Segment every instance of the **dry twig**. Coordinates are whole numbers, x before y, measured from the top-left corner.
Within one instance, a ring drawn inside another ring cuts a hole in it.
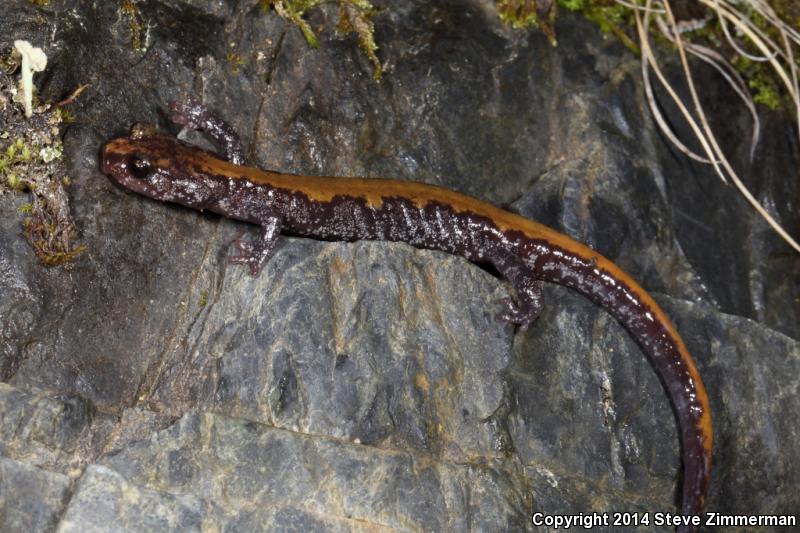
[[[693,160],[712,165],[723,183],[730,180],[759,214],[791,247],[800,252],[800,246],[747,189],[720,146],[701,103],[688,60],[689,54],[711,65],[719,72],[745,104],[754,122],[750,150],[751,162],[759,136],[760,124],[755,106],[743,80],[721,54],[707,47],[685,41],[680,23],[675,18],[669,0],[644,0],[644,4],[634,4],[621,0],[616,1],[634,11],[642,58],[642,71],[648,104],[659,128],[675,147]],[[792,46],[800,46],[800,34],[777,17],[772,9],[762,0],[751,0],[751,9],[774,26],[781,37],[780,45],[727,0],[698,0],[715,13],[726,36],[734,49],[750,60],[769,62],[783,83],[797,110],[798,128],[800,132],[800,94],[797,71]],[[691,110],[682,100],[661,70],[650,43],[651,20],[656,22],[662,34],[675,45],[691,100]],[[678,138],[661,113],[656,101],[650,74],[651,70],[680,112],[702,149],[702,153],[698,153],[688,147]],[[747,52],[730,34],[727,28],[728,22],[762,54],[758,55]]]

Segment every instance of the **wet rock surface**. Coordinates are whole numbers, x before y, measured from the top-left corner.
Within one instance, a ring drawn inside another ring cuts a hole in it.
[[[657,297],[684,337],[710,392],[716,435],[714,474],[708,508],[726,513],[796,513],[800,355],[797,296],[800,261],[730,188],[722,188],[709,169],[691,165],[671,151],[647,114],[636,59],[589,24],[565,12],[559,20],[557,49],[536,32],[518,33],[500,25],[488,0],[383,3],[374,20],[386,73],[379,84],[354,40],[322,30],[320,49],[309,48],[299,31],[252,1],[148,1],[138,3],[142,48],[132,48],[132,25],[115,2],[52,1],[46,6],[10,0],[0,21],[0,49],[7,51],[14,39],[26,38],[49,53],[48,70],[35,78],[44,101],[59,101],[82,83],[92,84],[71,108],[77,120],[63,139],[70,166],[72,213],[87,250],[70,269],[43,268],[21,235],[17,211],[25,197],[0,194],[0,368],[11,369],[0,390],[0,531],[187,530],[532,530],[532,512],[675,511],[681,460],[675,419],[662,385],[636,344],[607,313],[565,288],[547,286],[545,313],[523,333],[494,320],[509,289],[492,275],[463,259],[389,243],[329,243],[286,237],[258,279],[224,261],[243,224],[140,198],[113,185],[97,168],[99,146],[141,120],[178,133],[165,119],[169,100],[194,93],[233,124],[244,138],[249,164],[288,172],[411,179],[439,184],[481,197],[562,230],[614,260]],[[749,178],[755,194],[774,206],[791,233],[799,233],[797,180],[790,179],[799,155],[791,124],[770,116]],[[324,8],[311,15],[313,27],[334,26],[337,10]],[[716,111],[719,120],[739,112],[732,94]],[[747,154],[746,142],[731,138],[733,152]],[[725,95],[711,75],[705,85]]]

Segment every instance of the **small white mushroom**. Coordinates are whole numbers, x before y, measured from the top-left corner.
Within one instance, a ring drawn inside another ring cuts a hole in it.
[[[32,117],[33,82],[32,79],[34,72],[40,72],[45,69],[47,62],[47,57],[41,48],[34,47],[27,41],[17,39],[14,43],[15,48],[21,56],[22,60],[22,65],[21,63],[24,104],[26,117]]]

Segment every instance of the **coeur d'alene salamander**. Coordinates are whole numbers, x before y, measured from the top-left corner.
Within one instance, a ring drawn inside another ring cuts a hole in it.
[[[491,264],[516,290],[516,300],[508,299],[498,319],[527,328],[542,308],[542,281],[571,287],[607,310],[627,329],[650,358],[667,389],[679,421],[684,463],[682,509],[684,516],[701,514],[709,483],[712,447],[712,426],[708,397],[695,363],[668,317],[644,289],[612,262],[577,241],[540,224],[468,196],[447,189],[420,183],[387,179],[337,178],[290,175],[245,167],[241,142],[231,128],[195,100],[172,104],[174,122],[203,131],[223,148],[226,160],[166,135],[156,133],[154,126],[134,125],[130,138],[118,138],[102,148],[102,171],[127,188],[154,199],[176,203],[262,226],[261,238],[254,242],[237,241],[238,252],[230,261],[248,265],[255,276],[269,257],[281,231],[328,240],[373,240],[402,241],[420,248],[433,249],[463,256],[472,261]]]

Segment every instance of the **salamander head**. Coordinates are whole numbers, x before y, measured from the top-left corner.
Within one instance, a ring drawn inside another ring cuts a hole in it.
[[[206,174],[197,171],[194,162],[208,153],[167,136],[156,134],[153,126],[143,125],[134,125],[130,137],[116,139],[109,142],[101,149],[101,168],[104,173],[126,188],[143,195],[154,199],[174,202],[200,209],[206,204],[211,192]]]

